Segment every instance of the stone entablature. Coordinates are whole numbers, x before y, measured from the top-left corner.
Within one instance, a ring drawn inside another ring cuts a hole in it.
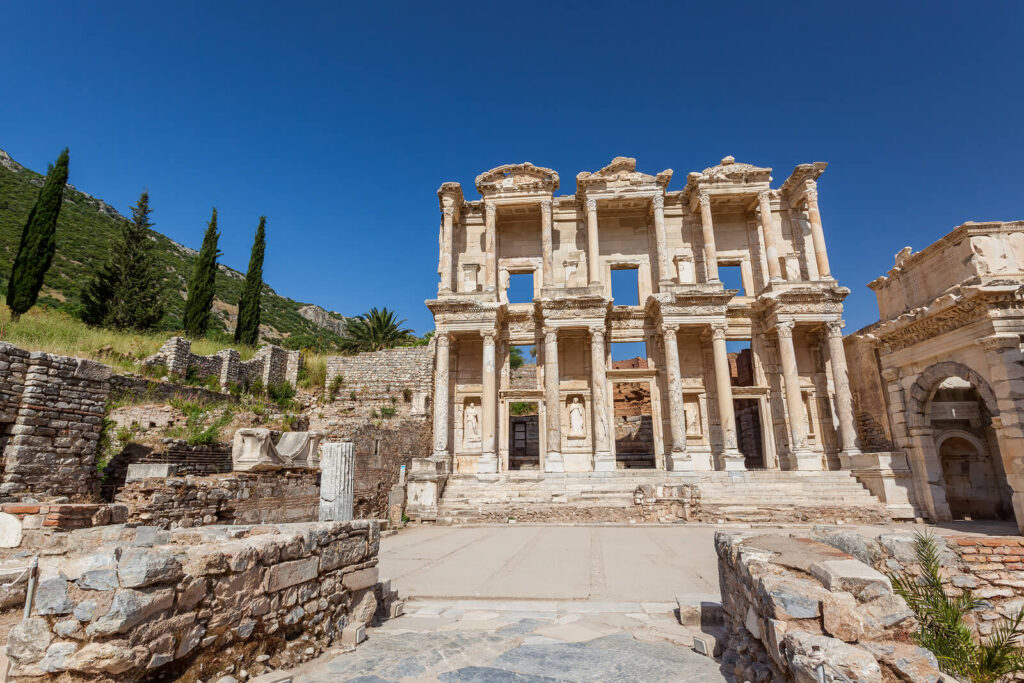
[[[863,442],[888,451],[887,445],[905,452],[913,474],[913,500],[922,515],[937,522],[963,516],[1007,516],[1012,511],[1024,531],[1024,471],[1018,457],[1024,450],[1024,359],[1021,343],[1024,333],[1024,221],[1009,222],[966,223],[918,253],[907,247],[896,255],[894,268],[867,285],[876,292],[881,320],[844,340],[847,351],[857,368],[853,389]]]
[[[199,377],[216,376],[223,391],[233,384],[253,384],[259,381],[264,387],[285,381],[295,388],[302,363],[300,351],[289,351],[274,345],[266,345],[260,348],[251,359],[241,362],[239,352],[234,349],[225,349],[211,356],[203,356],[191,353],[191,341],[182,337],[171,337],[156,354],[145,359],[143,363],[148,366],[164,365],[170,374],[185,377],[193,368]]]
[[[428,302],[437,328],[434,376],[434,457],[458,472],[497,472],[508,468],[508,405],[521,400],[537,402],[542,438],[541,468],[554,471],[616,470],[612,412],[614,383],[628,381],[649,386],[656,467],[677,470],[743,469],[745,465],[735,427],[734,401],[743,400],[746,419],[755,405],[763,441],[750,456],[752,467],[818,469],[840,466],[838,455],[858,453],[841,338],[842,301],[849,292],[831,277],[820,218],[816,182],[826,163],[799,165],[779,189],[771,189],[771,169],[738,163],[729,156],[717,165],[689,175],[683,190],[668,191],[673,171],[650,174],[637,171],[635,158],[617,157],[606,168],[577,174],[575,195],[555,197],[559,174],[528,163],[503,165],[476,178],[481,200],[466,199],[458,183],[444,183],[438,191],[441,213],[438,296]],[[525,344],[537,348],[539,387],[528,392],[510,385],[509,348]],[[755,361],[754,385],[733,388],[728,369],[728,342],[749,341]],[[644,342],[648,367],[628,372],[611,369],[611,345],[621,342]],[[637,306],[616,303],[612,290],[612,270],[637,270]],[[516,274],[531,274],[534,291],[530,301],[509,302],[509,279]],[[740,288],[725,288],[720,274],[735,266]],[[575,412],[581,404],[587,417],[581,421]]]

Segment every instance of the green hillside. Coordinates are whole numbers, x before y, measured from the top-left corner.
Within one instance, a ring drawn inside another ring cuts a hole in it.
[[[69,186],[66,191],[58,223],[56,256],[46,276],[39,302],[55,308],[75,313],[80,303],[80,293],[91,275],[107,257],[109,247],[120,232],[120,222],[126,219],[105,203]],[[16,163],[0,149],[0,292],[4,294],[22,229],[43,182],[43,176]],[[330,344],[337,339],[335,332],[303,317],[298,310],[307,305],[279,295],[264,284],[261,337],[273,341],[282,341],[293,335],[313,335]],[[160,325],[164,330],[181,329],[186,282],[197,253],[154,231],[158,257],[166,272],[165,289],[166,313]],[[221,265],[217,275],[214,326],[217,331],[233,331],[237,305],[244,282],[244,274]],[[341,316],[327,315],[329,323],[342,320]]]

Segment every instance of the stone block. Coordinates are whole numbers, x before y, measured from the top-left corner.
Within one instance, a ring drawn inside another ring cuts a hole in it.
[[[789,631],[784,638],[784,646],[791,674],[798,681],[818,681],[817,668],[822,662],[826,662],[850,681],[879,683],[883,680],[881,668],[875,658],[868,652],[861,648],[830,637],[799,631]]]
[[[175,556],[168,550],[153,548],[127,548],[122,552],[118,565],[118,573],[122,586],[129,588],[135,588],[147,586],[159,583],[170,583],[178,581],[183,575],[181,564]]]
[[[868,593],[873,594],[879,591],[886,593],[891,593],[891,585],[885,576],[858,560],[850,559],[848,560],[826,560],[814,563],[810,568],[811,575],[818,579],[829,591],[844,591],[856,595]]]
[[[153,478],[163,479],[174,476],[178,470],[178,465],[171,463],[133,463],[128,465],[125,483],[135,482]]]
[[[358,645],[366,639],[365,626],[362,624],[351,624],[342,629],[342,644],[350,646]]]
[[[266,576],[266,592],[276,592],[298,584],[313,580],[318,574],[319,558],[313,557],[287,562],[268,568]]]
[[[344,587],[348,590],[353,592],[374,586],[378,582],[379,571],[377,565],[345,574],[342,580]]]
[[[174,589],[152,592],[143,592],[124,588],[116,593],[106,614],[88,626],[86,631],[89,636],[100,635],[111,635],[115,633],[124,633],[134,626],[165,609],[169,609],[174,604]]]
[[[22,521],[14,515],[6,512],[0,512],[0,548],[15,548],[20,545],[22,537]]]
[[[699,654],[709,657],[718,657],[721,653],[721,644],[718,638],[711,634],[707,633],[701,633],[693,635],[693,650]]]
[[[43,657],[52,639],[49,626],[46,620],[40,617],[31,617],[14,625],[8,633],[6,651],[7,655],[21,664],[37,662]]]

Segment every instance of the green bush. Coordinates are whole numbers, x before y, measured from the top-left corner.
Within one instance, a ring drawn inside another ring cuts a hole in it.
[[[390,418],[395,416],[398,410],[393,406],[385,406],[381,408],[381,417],[386,418]]]
[[[281,381],[268,384],[267,389],[267,394],[272,401],[281,406],[290,406],[296,393],[296,389],[287,381]]]

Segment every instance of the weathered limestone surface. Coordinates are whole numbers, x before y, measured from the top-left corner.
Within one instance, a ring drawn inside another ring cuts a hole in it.
[[[289,351],[274,345],[266,345],[260,348],[252,358],[242,362],[237,350],[225,349],[212,356],[202,356],[191,353],[191,341],[182,337],[171,337],[156,354],[145,359],[144,363],[151,366],[164,365],[172,375],[185,376],[192,372],[201,377],[214,376],[218,378],[221,388],[225,389],[234,384],[253,384],[259,381],[264,386],[284,381],[296,387],[301,364],[301,352]]]
[[[163,532],[144,527],[107,527],[77,532],[76,548],[89,547],[88,553],[64,557],[47,557],[40,560],[40,583],[31,617],[11,629],[6,652],[13,664],[10,681],[56,680],[68,674],[92,680],[137,681],[157,677],[172,668],[177,677],[208,677],[211,671],[223,670],[226,652],[237,670],[245,669],[252,675],[311,659],[341,638],[344,628],[372,617],[376,609],[379,530],[376,521],[247,527],[219,527]],[[304,649],[286,647],[290,639],[302,636]]]
[[[323,445],[321,461],[322,472],[319,496],[319,521],[347,521],[353,519],[355,467],[354,446],[350,441],[340,443],[327,443]]]
[[[835,678],[837,670],[846,680],[879,683],[885,680],[939,681],[941,676],[934,654],[910,644],[908,635],[917,625],[913,614],[901,597],[896,596],[884,575],[845,552],[808,538],[721,532],[715,535],[726,629],[722,666],[739,680],[808,683],[819,680],[817,668],[826,662],[826,681]]]
[[[277,444],[273,441],[272,430],[265,428],[242,428],[235,431],[232,446],[232,463],[234,471],[259,471],[289,468],[306,468],[315,469],[319,467],[319,444],[323,435],[318,432],[286,432],[281,434]]]

